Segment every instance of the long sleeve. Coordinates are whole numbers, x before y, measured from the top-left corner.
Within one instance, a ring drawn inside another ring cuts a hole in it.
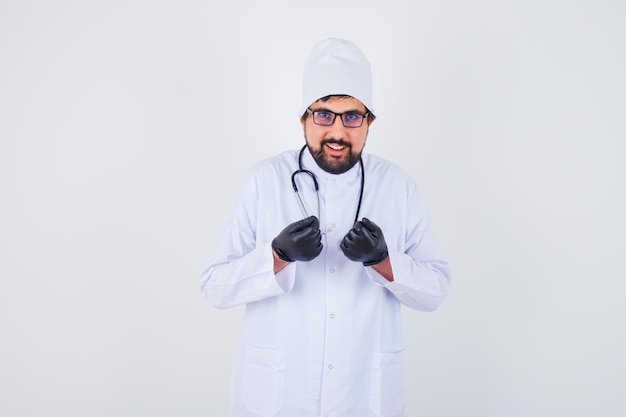
[[[405,189],[400,192],[397,187],[394,193],[406,196],[406,204],[404,209],[394,205],[395,214],[394,221],[403,223],[403,233],[388,234],[383,229],[384,236],[391,238],[388,242],[388,250],[394,276],[394,281],[390,282],[380,275],[371,267],[366,268],[370,280],[376,284],[383,286],[393,294],[400,302],[408,307],[422,311],[433,311],[437,309],[449,293],[451,286],[451,273],[447,259],[431,230],[430,218],[424,199],[414,182],[410,181],[404,185]]]
[[[210,263],[201,274],[201,282],[202,292],[207,301],[218,308],[226,308],[256,301],[266,298],[283,294],[290,291],[294,280],[294,268],[291,264],[275,275],[273,271],[273,259],[270,245],[266,244],[242,256],[229,262],[219,263]]]
[[[390,282],[380,275],[371,267],[367,268],[371,280],[375,283],[383,286],[388,290],[403,304],[411,308],[422,311],[432,311],[436,310],[448,294],[450,287],[450,275],[448,264],[444,261],[418,262],[403,253],[389,248],[389,254],[394,274],[394,281]]]
[[[259,179],[251,171],[244,177],[235,194],[235,198],[231,204],[205,267],[200,276],[201,291],[206,300],[217,308],[226,308],[256,301],[290,292],[295,278],[295,265],[289,265],[277,274],[273,273],[273,259],[270,240],[260,240],[260,227],[257,221],[258,205],[263,203],[259,201]],[[271,223],[271,219],[265,219],[265,225]]]

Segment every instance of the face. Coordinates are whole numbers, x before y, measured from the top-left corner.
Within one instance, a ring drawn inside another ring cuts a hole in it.
[[[317,164],[326,171],[333,174],[341,174],[353,167],[358,161],[365,144],[369,126],[374,121],[374,116],[370,116],[364,120],[362,126],[356,128],[344,127],[340,116],[337,116],[331,126],[322,126],[314,123],[312,114],[308,114],[302,122],[303,129],[308,147]],[[332,96],[326,101],[318,100],[309,106],[310,111],[326,111],[337,113],[356,112],[364,115],[367,111],[362,102],[352,97]]]

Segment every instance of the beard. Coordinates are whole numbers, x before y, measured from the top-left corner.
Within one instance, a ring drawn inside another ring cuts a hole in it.
[[[346,172],[352,168],[359,160],[361,155],[362,150],[359,152],[353,152],[352,145],[342,140],[328,139],[321,141],[319,148],[315,148],[307,141],[307,146],[313,158],[319,167],[325,171],[332,174],[341,174]],[[337,144],[348,148],[348,152],[341,157],[335,157],[329,154],[325,151],[326,145],[332,143]]]

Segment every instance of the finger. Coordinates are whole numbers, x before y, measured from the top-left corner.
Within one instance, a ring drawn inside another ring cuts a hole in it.
[[[308,227],[298,230],[292,233],[292,237],[294,241],[300,242],[307,241],[321,241],[321,234],[319,229],[314,229],[310,227]]]
[[[314,252],[316,257],[321,253],[323,249],[323,244],[322,246],[321,241],[316,248],[315,252]]]
[[[378,241],[375,235],[368,228],[364,228],[361,234],[362,240],[367,241],[367,242],[371,247],[375,247]]]
[[[340,248],[345,255],[349,256],[353,256],[353,251],[350,245],[345,241],[345,240],[341,243]]]
[[[352,229],[350,230],[353,230],[357,232],[360,232],[360,229],[361,231],[364,225],[362,221],[357,221],[354,225]]]
[[[319,221],[317,217],[315,216],[311,216],[309,217],[301,220],[300,223],[302,228],[311,227],[309,228],[315,229],[319,229]]]
[[[359,239],[360,235],[359,231],[353,228],[345,235],[343,241],[344,241],[348,244],[350,244],[354,242],[355,240]]]
[[[368,230],[374,231],[379,228],[376,224],[367,218],[364,217],[361,222],[365,228],[370,229]]]
[[[378,236],[378,234],[382,232],[381,228],[378,225],[366,218],[363,218],[362,223],[365,229],[371,231],[374,236]]]
[[[314,229],[319,229],[319,222],[315,216],[310,216],[310,217],[297,221],[293,223],[289,226],[289,231],[292,233],[296,233],[310,227]]]

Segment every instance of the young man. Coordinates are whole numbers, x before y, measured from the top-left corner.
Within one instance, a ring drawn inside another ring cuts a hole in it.
[[[355,44],[341,39],[325,39],[315,46],[304,70],[301,122],[307,144],[300,150],[286,152],[256,164],[244,177],[200,280],[204,297],[217,308],[247,305],[232,382],[231,417],[400,417],[404,415],[404,374],[401,305],[424,311],[435,311],[450,290],[450,275],[446,259],[432,234],[424,200],[412,179],[399,166],[363,151],[370,126],[375,120],[372,98],[372,80],[369,61]]]

